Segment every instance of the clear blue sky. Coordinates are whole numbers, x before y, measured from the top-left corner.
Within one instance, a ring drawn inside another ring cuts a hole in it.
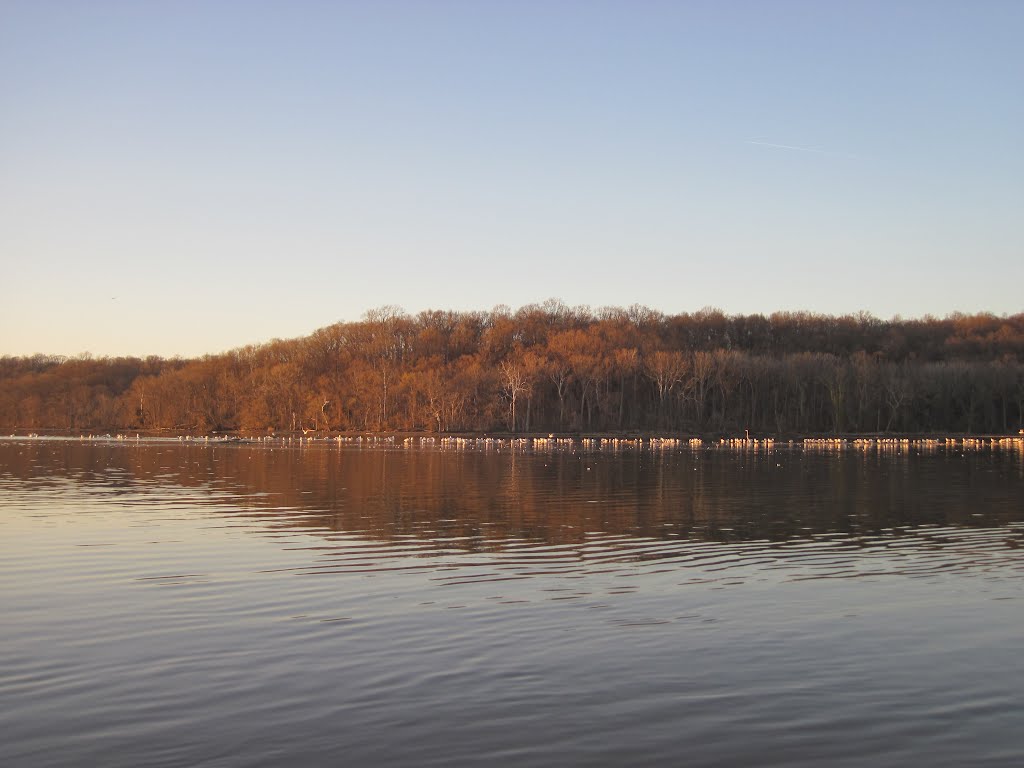
[[[838,314],[866,310],[883,317],[1024,309],[1024,2],[771,2],[567,2],[387,2],[0,1],[0,354],[195,355],[308,332],[383,304],[460,310],[523,305],[552,297],[593,307],[639,303],[672,313],[714,305],[732,314],[799,309]]]

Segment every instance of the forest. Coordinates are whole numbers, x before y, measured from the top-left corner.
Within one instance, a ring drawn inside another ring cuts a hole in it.
[[[790,312],[731,316],[713,308],[670,316],[641,306],[593,310],[550,300],[542,304],[471,312],[429,310],[413,315],[391,305],[368,311],[360,321],[334,324],[298,339],[276,340],[195,359],[62,357],[42,355],[0,358],[0,430],[51,430],[71,434],[101,431],[281,433],[291,431],[585,433],[732,434],[791,435],[863,433],[1015,433],[1024,426],[1024,315],[956,314],[943,318],[881,320],[867,313],[843,316]]]

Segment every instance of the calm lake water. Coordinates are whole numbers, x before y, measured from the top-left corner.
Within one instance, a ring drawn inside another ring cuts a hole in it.
[[[0,443],[0,766],[483,765],[1024,765],[1024,455],[1018,451],[883,455],[785,450],[756,454],[716,450],[604,453],[362,449],[347,447],[12,440]]]

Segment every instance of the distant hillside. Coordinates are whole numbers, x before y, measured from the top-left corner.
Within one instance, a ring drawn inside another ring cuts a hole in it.
[[[340,323],[295,340],[276,340],[198,359],[9,357],[0,358],[0,429],[127,430],[266,431],[274,430],[537,431],[786,432],[1017,432],[1024,419],[1024,313],[1002,318],[986,314],[883,321],[866,314],[839,317],[801,313],[727,316],[715,310],[669,316],[638,306],[594,312],[552,301],[511,311],[471,312],[429,311],[412,316],[390,306],[369,312],[360,322]]]

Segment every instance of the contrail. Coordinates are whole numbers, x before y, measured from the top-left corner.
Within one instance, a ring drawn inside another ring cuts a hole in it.
[[[756,139],[746,140],[744,143],[772,148],[826,155],[832,157],[858,160],[863,159],[857,155],[821,149],[820,148],[776,143],[764,141]]]
[[[825,154],[836,154],[821,149],[815,148],[781,144],[755,140],[747,140],[745,143],[756,145],[789,150]]]

